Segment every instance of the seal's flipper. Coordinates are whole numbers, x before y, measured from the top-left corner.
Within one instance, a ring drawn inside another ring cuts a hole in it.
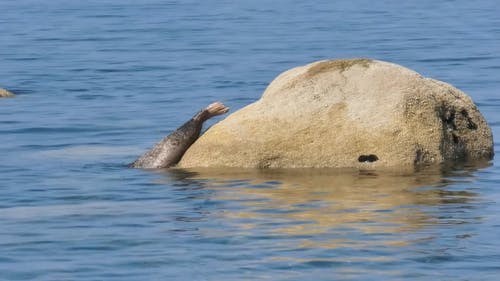
[[[216,102],[209,105],[204,109],[207,110],[210,115],[210,117],[208,118],[226,113],[229,111],[229,110],[230,109],[220,102]]]

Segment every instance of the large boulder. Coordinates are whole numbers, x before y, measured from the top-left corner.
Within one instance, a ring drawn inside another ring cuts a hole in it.
[[[211,128],[194,143],[181,160],[178,167],[251,167],[255,168],[332,167],[354,167],[363,168],[394,167],[441,163],[449,161],[491,159],[493,155],[492,132],[478,109],[467,95],[447,83],[424,77],[413,71],[398,65],[381,61],[365,59],[348,59],[344,60],[322,61],[291,69],[281,74],[268,86],[261,99],[235,112]]]
[[[5,97],[11,97],[15,95],[10,92],[2,88],[0,88],[0,98]]]

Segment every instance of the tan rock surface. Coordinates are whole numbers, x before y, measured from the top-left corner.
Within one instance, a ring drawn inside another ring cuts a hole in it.
[[[178,167],[253,167],[261,168],[280,167],[284,168],[303,167],[351,167],[368,168],[440,163],[450,160],[492,159],[493,155],[492,133],[485,120],[472,101],[466,94],[446,83],[423,77],[416,72],[395,64],[367,59],[347,59],[349,60],[322,61],[291,69],[281,74],[268,86],[261,99],[239,110],[212,127],[194,143],[181,160]]]
[[[3,97],[12,97],[15,95],[10,92],[2,88],[0,88],[0,98]]]

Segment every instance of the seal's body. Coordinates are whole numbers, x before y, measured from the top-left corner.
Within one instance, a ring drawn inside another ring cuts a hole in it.
[[[191,119],[161,141],[154,147],[131,164],[131,167],[138,168],[167,168],[177,164],[190,146],[197,140],[200,135],[204,121],[205,121],[214,116],[226,113],[230,109],[219,102],[211,104],[197,114]]]

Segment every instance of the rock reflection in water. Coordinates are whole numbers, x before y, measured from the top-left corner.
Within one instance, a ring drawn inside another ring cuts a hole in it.
[[[448,204],[467,204],[475,201],[477,194],[473,191],[447,187],[452,183],[471,180],[476,166],[455,170],[441,167],[423,169],[419,171],[373,171],[314,169],[264,170],[232,169],[211,169],[171,170],[167,171],[167,179],[191,185],[195,184],[211,191],[209,200],[216,202],[224,202],[220,210],[213,210],[206,215],[218,222],[221,229],[204,229],[204,235],[209,236],[233,235],[256,236],[278,236],[282,238],[300,239],[300,244],[295,247],[322,248],[381,246],[387,245],[402,246],[433,237],[402,235],[414,233],[426,227],[442,223],[464,223],[460,219],[444,222],[436,207]]]

